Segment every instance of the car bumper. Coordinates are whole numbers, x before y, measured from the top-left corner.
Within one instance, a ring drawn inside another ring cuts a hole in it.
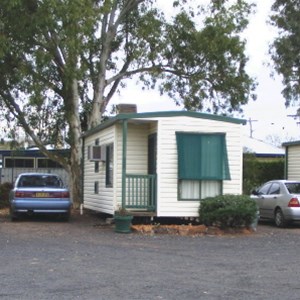
[[[41,200],[43,201],[37,200],[33,201],[23,200],[15,200],[11,201],[11,210],[12,212],[23,213],[29,212],[34,213],[65,213],[69,212],[71,208],[71,204],[70,200],[58,200],[52,199],[50,200]]]
[[[300,207],[290,207],[292,208],[287,208],[283,210],[284,216],[286,220],[300,221]]]

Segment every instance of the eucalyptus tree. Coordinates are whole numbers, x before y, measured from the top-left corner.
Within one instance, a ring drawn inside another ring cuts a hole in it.
[[[300,21],[299,23],[300,15],[300,2],[293,0],[276,0],[272,6],[271,23],[274,26],[278,29],[278,33],[273,42],[270,48],[271,59],[273,60],[275,69],[278,74],[282,75],[284,87],[282,93],[286,101],[286,106],[293,104],[299,104],[300,96]]]
[[[173,98],[176,103],[183,105],[186,109],[216,113],[229,114],[238,109],[254,95],[255,83],[246,72],[245,40],[240,37],[247,24],[253,6],[242,0],[230,1],[222,0],[209,2],[202,6],[190,8],[187,0],[173,1],[174,13],[172,17],[167,17],[154,0],[2,0],[0,8],[0,88],[1,114],[10,122],[16,121],[32,139],[42,152],[61,163],[70,175],[70,183],[75,206],[80,203],[81,163],[81,136],[84,131],[100,123],[110,101],[116,92],[120,92],[126,85],[126,80],[136,80],[147,88],[157,88],[162,94],[166,94]],[[66,132],[63,138],[70,145],[71,157],[67,158],[52,154],[45,147],[46,141],[57,145],[62,138],[62,132]]]

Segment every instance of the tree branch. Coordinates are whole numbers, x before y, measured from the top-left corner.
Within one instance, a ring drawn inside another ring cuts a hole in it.
[[[121,77],[117,79],[113,82],[113,85],[108,94],[105,98],[105,102],[104,100],[101,106],[101,112],[104,113],[107,103],[108,103],[114,94],[117,89],[117,88],[120,83],[122,79],[122,77]],[[122,73],[126,73],[131,63],[131,60],[129,56],[122,68],[120,72]]]
[[[48,150],[47,149],[44,144],[42,144],[40,140],[31,129],[26,121],[24,113],[22,111],[19,106],[15,101],[11,94],[3,92],[4,91],[0,90],[0,95],[6,106],[14,117],[19,121],[22,126],[24,130],[32,139],[39,148],[43,154],[52,159],[59,162],[60,163],[67,169],[69,166],[67,161],[62,156],[54,154]]]
[[[116,75],[112,77],[106,81],[107,85],[109,85],[116,81],[124,79],[136,74],[145,72],[149,72],[149,73],[153,72],[157,72],[161,73],[163,72],[173,74],[177,76],[181,76],[182,77],[187,78],[191,75],[186,74],[185,72],[181,72],[178,70],[171,69],[166,66],[159,65],[161,66],[153,65],[155,66],[139,68],[134,70],[124,72],[123,69]]]

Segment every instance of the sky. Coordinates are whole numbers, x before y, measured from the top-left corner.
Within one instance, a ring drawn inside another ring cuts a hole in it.
[[[278,137],[282,142],[300,139],[300,128],[296,119],[287,115],[293,115],[297,112],[297,107],[291,107],[287,109],[284,105],[285,101],[281,94],[283,87],[281,83],[281,79],[278,74],[274,79],[270,76],[272,69],[266,65],[270,60],[268,53],[268,45],[272,40],[276,33],[274,28],[266,24],[272,2],[272,0],[253,0],[256,6],[256,13],[251,17],[249,26],[245,33],[245,37],[247,41],[247,53],[249,60],[247,70],[250,75],[256,78],[258,86],[256,90],[257,98],[256,102],[251,101],[243,108],[244,114],[235,116],[248,120],[247,125],[244,126],[244,134],[260,140],[266,140],[266,136]],[[117,96],[112,99],[112,104],[125,103],[136,103],[138,112],[158,111],[181,110],[183,107],[177,107],[172,100],[166,96],[161,96],[158,91],[142,91],[140,86],[136,86],[134,82],[129,82],[127,89],[122,91],[122,94]],[[157,0],[166,11],[172,11],[169,1]],[[252,126],[250,127],[250,118]]]
[[[252,0],[256,5],[256,13],[252,16],[247,30],[245,31],[244,36],[247,41],[247,53],[249,60],[247,67],[248,73],[257,79],[258,85],[256,90],[257,98],[255,102],[250,100],[248,104],[243,107],[243,114],[234,116],[243,119],[248,120],[247,124],[243,127],[244,134],[254,138],[267,141],[268,136],[274,137],[283,142],[294,140],[300,140],[300,125],[296,125],[299,120],[288,116],[296,113],[298,107],[291,107],[287,109],[284,104],[285,101],[281,94],[282,87],[280,75],[276,75],[274,80],[270,75],[273,70],[266,65],[270,60],[268,53],[268,46],[272,40],[276,33],[275,29],[266,23],[268,18],[273,0]],[[161,96],[158,91],[151,90],[147,91],[141,89],[141,85],[137,87],[135,80],[127,81],[127,88],[122,90],[120,95],[115,94],[110,104],[129,103],[136,103],[138,112],[182,110],[184,108],[176,106],[173,100],[166,96]],[[166,15],[173,10],[171,0],[157,0],[158,5],[165,11]],[[209,0],[192,0],[196,3],[202,3]]]

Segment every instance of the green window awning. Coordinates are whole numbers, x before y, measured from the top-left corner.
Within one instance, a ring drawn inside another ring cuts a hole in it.
[[[176,136],[178,155],[178,173],[179,179],[194,180],[230,180],[230,176],[227,153],[225,135],[221,133],[207,134],[180,132],[176,132]]]

